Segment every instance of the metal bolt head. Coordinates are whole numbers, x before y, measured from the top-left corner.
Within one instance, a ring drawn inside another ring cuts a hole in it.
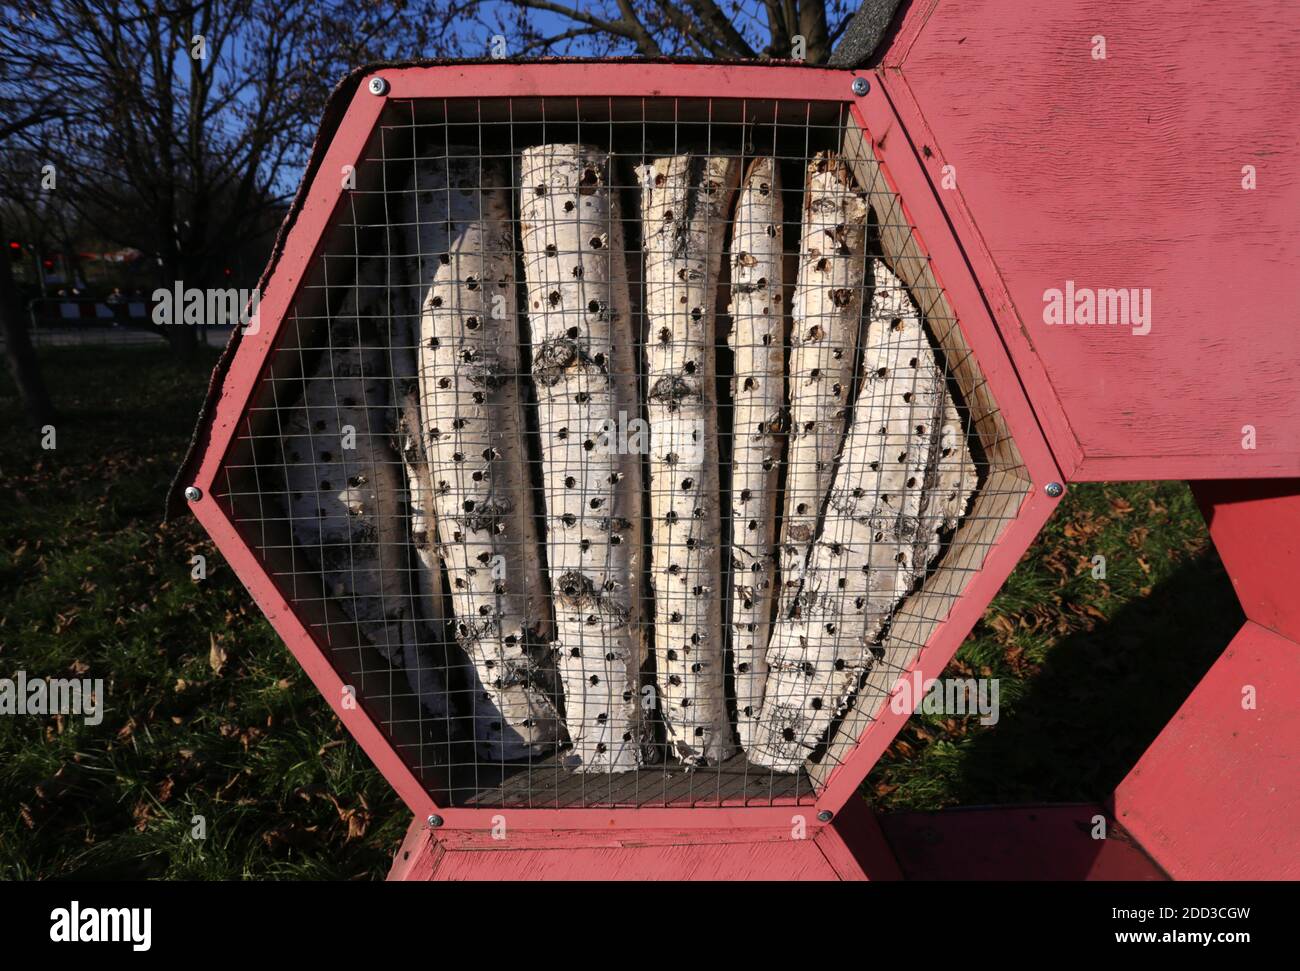
[[[855,95],[860,97],[866,95],[870,89],[869,80],[859,77],[853,80],[852,85],[852,90]]]
[[[185,498],[191,502],[195,502],[202,498],[202,492],[197,486],[189,486],[184,491]]]
[[[833,813],[828,810],[823,810],[818,813],[818,820],[824,823],[830,822],[833,818]]]
[[[389,84],[383,77],[372,77],[368,83],[368,89],[371,94],[378,96],[385,95],[389,89]]]
[[[1055,498],[1059,497],[1063,494],[1064,488],[1062,484],[1057,482],[1050,482],[1045,487],[1045,493],[1050,497]]]
[[[443,818],[435,814],[432,814],[427,817],[427,822],[430,828],[438,828],[442,826],[444,822]]]

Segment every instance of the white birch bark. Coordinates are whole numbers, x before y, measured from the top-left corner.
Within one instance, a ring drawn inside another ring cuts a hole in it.
[[[832,721],[843,713],[873,662],[871,651],[898,605],[917,587],[939,550],[941,532],[957,526],[976,484],[975,469],[942,372],[918,314],[904,286],[882,262],[876,260],[874,293],[863,360],[863,374],[850,429],[838,461],[823,527],[811,551],[794,615],[779,617],[767,657],[771,666],[762,715],[761,739],[750,759],[779,771],[795,772],[821,741]]]
[[[523,150],[521,162],[521,230],[546,503],[547,561],[556,614],[558,664],[564,691],[565,725],[573,747],[565,763],[578,772],[623,772],[641,765],[648,740],[639,687],[645,651],[640,586],[641,552],[641,449],[622,437],[639,417],[634,344],[619,202],[610,157],[603,150],[579,144],[544,144]]]
[[[549,644],[548,604],[537,556],[520,400],[519,340],[509,199],[501,171],[488,160],[454,155],[451,159],[416,162],[416,251],[420,268],[419,383],[422,428],[428,457],[439,552],[450,577],[457,637],[472,662],[482,693],[475,699],[475,736],[484,759],[511,759],[539,753],[562,739],[562,728],[554,702],[554,675]]]
[[[790,420],[785,506],[782,525],[780,617],[790,614],[833,474],[834,460],[844,440],[848,403],[861,315],[867,206],[864,193],[854,185],[850,168],[838,155],[821,151],[808,166],[796,286],[792,306],[793,324],[789,372]]]
[[[376,346],[360,347],[357,302],[358,287],[349,294],[329,332],[330,343],[304,378],[304,397],[285,411],[281,423],[292,538],[298,550],[321,572],[324,596],[334,600],[355,624],[361,637],[376,648],[395,668],[405,668],[413,689],[430,713],[445,720],[450,713],[445,682],[438,671],[420,664],[416,616],[412,609],[400,463],[390,445],[388,375],[384,352]],[[361,316],[373,316],[373,307],[362,306]]]
[[[732,596],[730,616],[739,743],[746,751],[751,747],[760,718],[767,668],[766,657],[773,608],[779,468],[782,454],[782,411],[784,404],[782,237],[782,210],[779,174],[773,157],[755,159],[745,176],[737,202],[731,245],[731,343],[734,355],[732,484]]]
[[[660,706],[671,751],[686,765],[717,764],[735,752],[726,702],[721,607],[723,597],[719,541],[721,528],[714,376],[715,299],[730,205],[740,178],[737,159],[687,154],[658,159],[641,169],[647,327],[646,350],[647,409],[651,431],[650,489],[653,538],[651,576],[655,594],[655,657]]]

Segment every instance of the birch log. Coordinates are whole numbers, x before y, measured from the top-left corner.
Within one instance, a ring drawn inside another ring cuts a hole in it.
[[[330,343],[304,378],[304,397],[282,417],[286,485],[294,545],[321,572],[324,596],[334,600],[356,625],[360,636],[397,668],[405,667],[413,688],[430,713],[445,720],[450,714],[445,683],[437,669],[424,669],[418,658],[419,639],[411,602],[399,459],[390,446],[388,377],[384,353],[370,336],[371,347],[361,346],[354,289],[330,329]]]
[[[509,198],[500,170],[487,160],[452,154],[450,159],[417,162],[417,250],[420,268],[419,382],[422,429],[429,460],[432,501],[441,555],[450,579],[458,640],[473,663],[477,681],[476,716],[489,706],[487,720],[476,717],[475,735],[484,758],[510,759],[538,753],[562,739],[562,728],[554,702],[554,671],[550,657],[547,598],[538,561],[520,403],[519,342]]]
[[[641,765],[647,741],[638,681],[645,654],[639,586],[642,543],[640,450],[624,436],[639,414],[634,345],[619,202],[608,154],[599,149],[579,144],[544,144],[523,150],[521,162],[521,230],[531,333],[533,379],[536,388],[546,510],[547,560],[556,611],[558,664],[564,691],[565,723],[573,747],[566,763],[579,772],[623,772]]]
[[[975,487],[976,474],[961,426],[932,346],[903,284],[878,260],[860,388],[849,433],[837,463],[825,519],[803,576],[797,616],[779,617],[767,657],[770,665],[759,742],[750,759],[783,772],[795,772],[823,738],[832,721],[843,713],[874,660],[870,648],[880,638],[892,613],[923,577],[939,549],[941,531],[955,528]]]
[[[432,508],[433,497],[427,458],[422,441],[418,391],[409,386],[398,405],[397,445],[406,475],[409,536],[414,557],[411,588],[417,599],[417,630],[421,635],[416,649],[406,653],[405,664],[412,687],[430,713],[439,714],[429,698],[431,692],[444,691],[451,662],[443,637],[447,620],[443,607],[443,576],[434,541],[436,530]],[[482,692],[476,692],[472,716],[490,721],[491,711],[482,701]]]
[[[792,306],[793,325],[790,364],[790,430],[781,556],[782,578],[779,617],[790,614],[832,477],[835,457],[843,443],[861,313],[865,259],[864,250],[867,207],[864,193],[854,187],[850,167],[836,154],[817,153],[807,170],[797,280]]]
[[[716,764],[734,753],[733,740],[725,695],[725,670],[721,618],[722,590],[719,540],[721,532],[717,428],[714,383],[715,299],[730,205],[739,181],[739,163],[733,158],[686,154],[659,159],[640,170],[645,258],[647,408],[650,426],[650,490],[653,536],[651,578],[655,593],[655,656],[660,705],[671,751],[686,765]]]
[[[750,749],[760,717],[767,668],[766,655],[773,604],[777,505],[784,391],[782,280],[782,210],[778,170],[773,157],[755,159],[746,173],[737,202],[731,245],[731,344],[734,352],[732,487],[732,595],[730,615],[739,742],[744,749]]]

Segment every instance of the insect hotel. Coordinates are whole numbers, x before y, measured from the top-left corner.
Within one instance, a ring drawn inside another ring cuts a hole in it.
[[[334,710],[416,815],[394,877],[896,877],[907,863],[855,792],[911,711],[888,703],[901,678],[937,677],[1061,496],[1067,479],[1110,476],[1126,456],[1070,438],[1072,398],[1052,360],[1036,358],[984,261],[963,196],[939,189],[945,163],[902,74],[787,66],[555,62],[381,67],[356,74],[333,100],[320,143],[264,281],[259,315],[223,357],[187,480],[189,504]],[[1138,474],[1204,475],[1211,462],[1153,454]]]

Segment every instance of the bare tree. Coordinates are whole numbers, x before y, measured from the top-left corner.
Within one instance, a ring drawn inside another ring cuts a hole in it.
[[[494,35],[505,35],[510,53],[689,55],[719,58],[793,57],[819,64],[832,58],[840,37],[859,62],[878,41],[900,0],[790,0],[376,0],[362,4],[339,0],[22,0],[0,6],[0,120],[0,140],[15,176],[0,186],[0,197],[29,204],[40,172],[53,165],[57,192],[82,222],[103,240],[138,249],[157,262],[159,284],[204,287],[217,282],[224,256],[265,230],[292,190],[329,88],[352,67],[372,59],[430,54],[482,54]],[[11,369],[17,355],[27,362],[20,385],[33,395],[28,410],[48,411],[22,318],[4,311]],[[192,355],[196,342],[193,328],[174,326],[161,329],[181,357]],[[5,306],[19,307],[8,264],[0,272]]]
[[[360,4],[307,0],[53,0],[47,3],[7,4],[0,13],[0,116],[35,119],[16,133],[8,150],[26,156],[35,173],[52,164],[60,194],[101,238],[136,248],[157,259],[159,283],[203,287],[219,283],[224,254],[266,226],[267,215],[284,204],[308,152],[311,135],[330,86],[356,64],[378,57],[424,50],[428,17],[406,2]],[[171,326],[162,330],[180,357],[190,356],[197,343],[193,327]]]
[[[825,63],[852,22],[861,37],[867,24],[880,24],[872,30],[878,41],[900,0],[713,0],[459,0],[445,7],[438,41],[449,53],[476,54],[486,49],[495,34],[506,38],[509,54],[524,56],[543,54],[639,54],[647,56],[688,55],[720,59],[797,58],[813,63]]]

